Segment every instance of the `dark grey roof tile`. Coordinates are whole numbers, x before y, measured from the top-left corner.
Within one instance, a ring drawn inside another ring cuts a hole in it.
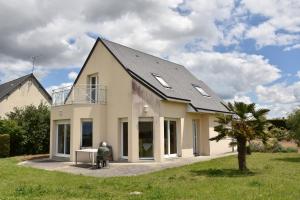
[[[183,66],[133,49],[107,40],[101,39],[105,45],[114,55],[122,64],[127,70],[132,72],[138,76],[149,85],[157,90],[168,98],[183,99],[189,100],[195,108],[211,110],[223,112],[228,112],[228,111],[223,104],[221,99],[202,81],[197,79],[194,75]],[[167,82],[171,89],[167,88],[163,86],[157,81],[153,75],[153,73],[159,75]],[[202,88],[208,93],[210,97],[204,96],[197,91],[193,85],[197,85]]]

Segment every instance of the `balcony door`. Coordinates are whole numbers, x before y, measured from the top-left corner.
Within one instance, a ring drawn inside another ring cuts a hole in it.
[[[57,156],[68,157],[70,154],[70,124],[67,122],[59,122],[58,124],[57,122],[57,127],[56,144],[56,154]]]
[[[97,103],[98,99],[98,76],[96,75],[93,75],[89,76],[89,86],[88,84],[89,90],[89,94],[90,102],[93,103]]]
[[[165,120],[164,123],[164,149],[165,157],[173,157],[177,156],[177,132],[176,121],[174,120]]]

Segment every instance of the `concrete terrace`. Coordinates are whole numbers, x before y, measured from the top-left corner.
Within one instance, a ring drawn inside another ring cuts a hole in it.
[[[89,164],[84,163],[80,163],[75,166],[74,162],[64,162],[52,160],[48,158],[34,160],[30,160],[24,161],[19,163],[19,165],[52,171],[57,171],[80,175],[98,177],[106,177],[129,176],[134,176],[153,172],[158,171],[169,168],[178,167],[199,162],[207,161],[212,159],[233,155],[237,153],[229,153],[213,156],[201,156],[185,158],[176,158],[168,159],[163,162],[155,162],[151,161],[147,162],[132,163],[124,162],[111,162],[109,168],[96,169]]]

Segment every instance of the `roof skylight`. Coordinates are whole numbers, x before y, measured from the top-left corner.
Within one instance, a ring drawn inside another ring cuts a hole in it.
[[[152,74],[161,85],[166,88],[171,88],[167,82],[160,76],[156,74]]]
[[[202,88],[196,85],[193,85],[198,92],[202,95],[208,97],[210,97],[210,95]]]

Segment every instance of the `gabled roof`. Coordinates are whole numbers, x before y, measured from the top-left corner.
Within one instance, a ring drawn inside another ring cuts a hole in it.
[[[0,101],[1,101],[6,97],[10,95],[12,93],[22,85],[28,80],[31,79],[35,82],[36,82],[39,87],[41,88],[45,95],[48,101],[51,102],[52,98],[32,73],[27,75],[26,75],[8,82],[4,83],[0,85]]]
[[[129,74],[135,79],[164,99],[169,100],[171,99],[183,101],[188,103],[193,107],[195,111],[208,111],[229,113],[228,109],[224,106],[222,101],[204,82],[199,80],[188,71],[184,66],[159,58],[134,49],[103,39],[98,38],[95,44],[83,66],[74,84],[74,86],[97,44],[100,41],[118,61]],[[153,75],[158,75],[166,81],[171,88],[166,88],[159,83]],[[196,90],[195,86],[202,88],[209,96],[209,97],[201,95],[199,91]]]

